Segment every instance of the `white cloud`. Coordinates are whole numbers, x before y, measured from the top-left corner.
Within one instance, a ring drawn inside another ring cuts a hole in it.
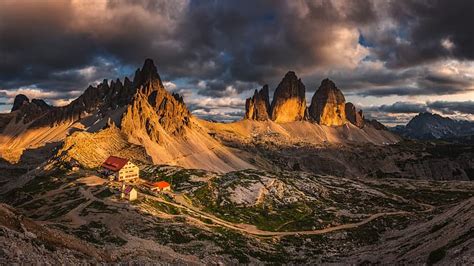
[[[6,103],[11,104],[13,103],[15,96],[19,94],[23,94],[27,96],[30,100],[35,99],[42,99],[56,106],[62,106],[67,104],[77,97],[81,95],[82,91],[75,90],[71,91],[62,92],[54,91],[45,91],[41,89],[34,87],[23,87],[13,90],[0,90],[0,95],[4,95],[5,98],[7,98]]]
[[[166,89],[167,90],[172,92],[176,90],[177,89],[177,85],[174,83],[170,81],[165,81],[164,80],[163,85]]]
[[[32,87],[24,87],[14,90],[0,90],[0,93],[5,94],[8,99],[8,102],[11,103],[13,102],[15,96],[19,94],[23,94],[27,96],[30,100],[33,99],[41,99],[56,98],[60,96],[61,95],[57,92],[51,91],[44,91],[40,89]]]
[[[453,42],[448,38],[443,38],[445,39],[442,39],[440,43],[441,43],[441,44],[446,50],[451,51],[455,46]]]
[[[337,68],[346,67],[352,69],[358,66],[363,59],[370,54],[369,49],[359,44],[359,31],[355,28],[350,28],[343,27],[334,29],[332,34],[333,42],[331,42],[326,46],[322,48],[324,52],[328,57],[327,60],[330,61],[332,66]],[[317,47],[316,49],[321,49],[321,47]]]

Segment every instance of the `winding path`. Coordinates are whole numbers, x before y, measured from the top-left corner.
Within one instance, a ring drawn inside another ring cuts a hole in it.
[[[158,197],[146,194],[141,194],[146,198],[150,199],[173,206],[177,208],[183,209],[190,213],[197,215],[202,218],[210,219],[215,224],[231,229],[256,236],[271,237],[276,237],[296,235],[318,235],[340,230],[352,229],[363,225],[383,216],[402,215],[411,215],[414,213],[405,211],[385,212],[373,214],[361,221],[356,223],[350,223],[314,230],[290,231],[269,231],[258,229],[256,226],[248,224],[237,224],[226,221],[215,216],[204,212],[186,203],[186,200],[181,196],[177,196],[176,199],[184,204],[173,203]],[[209,226],[209,224],[201,222],[207,226]]]

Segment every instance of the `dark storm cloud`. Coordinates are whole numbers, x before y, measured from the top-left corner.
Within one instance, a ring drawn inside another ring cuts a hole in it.
[[[245,33],[239,39],[246,40],[244,44],[230,46],[234,57],[230,70],[233,76],[243,80],[256,81],[262,83],[281,78],[289,70],[294,70],[302,74],[309,69],[325,66],[332,66],[348,64],[344,56],[340,56],[344,51],[337,49],[337,44],[342,45],[352,41],[349,29],[356,29],[355,25],[368,23],[374,20],[376,16],[370,1],[360,1],[356,4],[349,2],[344,2],[344,13],[333,3],[329,1],[315,2],[287,2],[277,1],[276,4],[268,5],[255,9],[253,1],[248,8],[252,10],[259,10],[251,18],[247,28],[240,28],[237,32]],[[347,51],[356,53],[354,47],[345,47]],[[239,27],[243,24],[237,20],[234,26]],[[226,32],[227,28],[221,28],[220,32]]]
[[[446,114],[461,113],[466,114],[474,114],[474,101],[455,102],[445,101],[435,101],[433,102],[428,102],[427,105],[430,109],[438,111],[443,113]]]
[[[436,85],[432,87],[406,87],[398,88],[400,87],[391,88],[375,89],[363,90],[357,93],[357,95],[364,96],[380,96],[378,97],[385,96],[404,96],[427,95],[446,95],[464,92],[465,88],[461,87]]]
[[[436,101],[432,102],[421,103],[407,102],[396,102],[392,104],[376,106],[372,106],[363,108],[366,118],[374,118],[383,123],[390,124],[404,124],[417,114],[423,112],[431,112],[437,113],[455,118],[465,117],[467,115],[474,115],[474,101],[455,102],[449,101]]]
[[[137,66],[147,57],[155,58],[159,68],[167,79],[186,77],[214,80],[260,82],[283,75],[290,67],[303,71],[308,67],[330,65],[334,55],[328,50],[339,37],[344,38],[338,30],[354,26],[358,23],[365,24],[374,19],[375,14],[370,1],[359,1],[357,5],[347,3],[343,11],[331,1],[314,2],[258,1],[192,1],[188,4],[184,1],[116,1],[110,0],[103,11],[92,4],[77,2],[46,1],[4,2],[0,3],[0,87],[10,88],[38,84],[45,89],[68,89],[85,85],[81,76],[70,76],[69,82],[45,82],[58,78],[51,73],[83,68],[95,64],[98,57],[113,58],[117,64]],[[88,15],[94,8],[102,13]]]
[[[453,66],[449,66],[441,64],[406,69],[404,70],[395,70],[389,71],[385,69],[381,71],[377,70],[350,73],[346,75],[336,75],[336,78],[340,80],[343,87],[349,88],[352,94],[363,96],[373,96],[377,97],[392,96],[448,95],[462,93],[470,91],[474,89],[474,80],[469,73],[456,74],[456,72],[464,72],[463,68],[470,68],[461,65]],[[436,73],[441,69],[447,69],[451,72],[444,74]]]
[[[89,84],[105,78],[112,79],[133,73],[134,68],[140,66],[145,58],[153,58],[162,77],[170,81],[187,77],[189,84],[179,84],[185,89],[194,90],[199,96],[220,97],[237,97],[240,93],[258,88],[267,82],[273,90],[288,70],[294,70],[304,81],[309,91],[314,91],[322,79],[329,76],[342,88],[363,96],[411,95],[438,95],[458,93],[472,89],[473,80],[466,76],[448,76],[419,70],[419,64],[443,59],[473,60],[472,1],[399,1],[383,2],[370,0],[350,1],[269,1],[232,1],[140,0],[79,1],[25,1],[0,1],[0,89],[14,91],[20,88],[37,88],[46,92],[54,92],[51,97],[66,97],[67,91],[83,91]],[[379,61],[382,66],[377,68],[367,67],[365,60]]]
[[[217,97],[229,97],[236,96],[241,93],[252,88],[257,88],[258,86],[257,84],[250,82],[237,81],[215,80],[210,80],[204,81],[194,83],[195,87],[199,95]]]
[[[395,103],[388,105],[383,105],[375,107],[365,108],[364,111],[375,111],[389,113],[416,113],[425,112],[428,110],[426,104],[419,103],[401,102],[395,102]]]
[[[95,52],[98,48],[90,39],[88,35],[67,30],[68,19],[71,15],[69,2],[55,1],[27,1],[23,2],[1,1],[0,6],[0,87],[20,86],[34,83],[46,79],[52,72],[80,67],[92,60]]]
[[[379,57],[386,62],[388,66],[397,67],[411,66],[444,58],[450,57],[462,60],[474,60],[474,26],[474,19],[472,15],[474,11],[474,1],[468,0],[455,0],[451,1],[439,0],[428,1],[414,0],[406,0],[404,1],[391,1],[388,7],[387,16],[396,24],[396,28],[381,29],[380,27],[375,26],[368,29],[365,36],[369,42],[375,43],[375,49]]]

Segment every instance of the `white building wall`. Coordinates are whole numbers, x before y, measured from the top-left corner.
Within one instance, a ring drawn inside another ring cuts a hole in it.
[[[136,179],[140,178],[139,177],[139,168],[134,164],[130,162],[128,162],[117,174],[117,180],[120,181],[126,181]]]

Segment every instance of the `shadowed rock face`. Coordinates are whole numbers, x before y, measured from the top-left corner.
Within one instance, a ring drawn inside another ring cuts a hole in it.
[[[119,80],[108,82],[106,79],[101,83],[95,87],[93,86],[89,86],[80,97],[79,97],[66,106],[52,108],[48,114],[34,121],[31,127],[52,126],[65,122],[73,122],[79,120],[89,113],[96,111],[104,111],[113,109],[128,104],[131,100],[134,93],[134,88],[131,82],[126,77],[123,83]]]
[[[474,122],[463,120],[454,120],[448,117],[444,117],[437,114],[433,114],[428,112],[424,112],[418,114],[409,121],[406,126],[398,126],[392,130],[408,138],[415,139],[435,139],[456,138],[473,135],[474,133]]]
[[[383,124],[374,119],[370,119],[372,120],[365,119],[364,121],[364,125],[365,124],[369,125],[378,130],[388,130]]]
[[[156,67],[151,59],[147,59],[144,64],[142,69],[137,70],[134,80],[134,84],[136,87],[136,92],[123,117],[121,123],[122,131],[133,137],[140,139],[142,136],[137,134],[145,132],[152,141],[159,142],[163,139],[162,134],[169,134],[175,136],[184,136],[185,128],[189,126],[191,114],[184,104],[182,97],[177,94],[171,94],[165,89],[159,76]]]
[[[28,127],[33,128],[47,126],[54,126],[66,122],[75,122],[93,113],[103,115],[111,111],[127,107],[122,119],[125,123],[124,131],[132,132],[134,127],[144,128],[152,140],[160,140],[156,128],[163,128],[167,133],[178,136],[189,122],[190,113],[184,104],[182,97],[176,94],[170,94],[164,88],[155,65],[151,59],[147,59],[142,68],[137,70],[133,82],[125,78],[123,84],[119,79],[109,82],[105,80],[97,86],[89,86],[82,95],[66,106],[58,107],[52,107],[42,100],[35,99],[30,102],[26,96],[20,94],[15,98],[14,111],[20,110],[22,114],[16,115],[18,122],[22,119],[24,124],[32,122]]]
[[[12,112],[18,110],[24,104],[29,103],[29,101],[28,97],[22,94],[17,94],[14,100],[14,102],[11,111]]]
[[[344,124],[348,121],[346,120],[345,107],[345,100],[344,96],[340,90],[335,86],[334,82],[328,79],[324,79],[321,84],[319,88],[313,96],[309,110],[309,115],[318,123],[322,125],[331,126],[339,126]]]
[[[16,121],[17,123],[21,121],[26,124],[43,115],[50,111],[53,107],[49,105],[44,101],[39,99],[34,99],[30,101],[25,95],[20,94],[15,97],[14,102],[12,109],[12,112],[16,111],[19,112],[16,116]]]
[[[305,90],[305,86],[293,71],[289,71],[285,76],[276,89],[274,95],[271,107],[271,119],[277,122],[285,122],[300,121],[306,119],[306,109]]]
[[[352,103],[349,102],[345,104],[345,111],[347,120],[356,126],[360,128],[362,128],[364,125],[364,118],[362,110],[357,111],[355,107]]]
[[[264,85],[261,91],[255,90],[253,97],[246,99],[246,106],[245,119],[249,119],[261,121],[268,120],[270,117],[270,109],[269,94],[268,85]]]

